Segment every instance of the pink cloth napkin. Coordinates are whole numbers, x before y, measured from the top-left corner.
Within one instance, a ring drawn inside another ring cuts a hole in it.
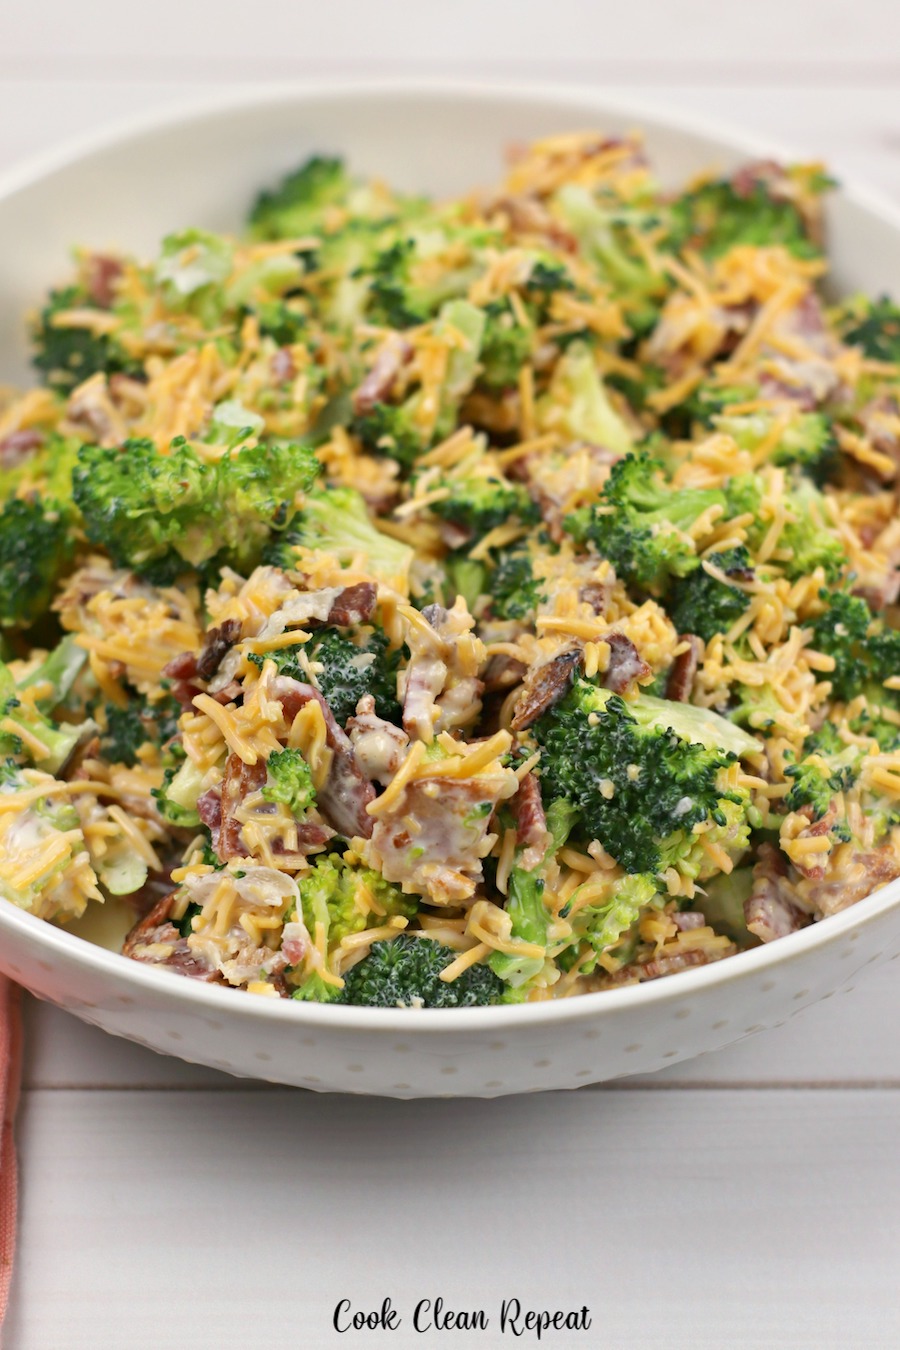
[[[0,1329],[5,1319],[12,1277],[16,1235],[17,1189],[17,1171],[13,1130],[19,1088],[21,1053],[20,987],[0,975],[0,1119],[2,1126],[0,1137]]]

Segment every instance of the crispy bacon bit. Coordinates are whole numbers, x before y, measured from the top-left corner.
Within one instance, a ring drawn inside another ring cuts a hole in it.
[[[217,850],[222,820],[222,809],[221,788],[217,786],[209,789],[198,797],[196,805],[201,822],[210,830],[213,848]]]
[[[123,272],[122,262],[117,258],[93,253],[87,261],[85,278],[87,292],[96,305],[103,309],[109,309],[115,300],[117,284]]]
[[[692,634],[679,635],[679,644],[688,643],[687,648],[676,657],[669,674],[666,687],[666,699],[676,702],[689,702],[694,678],[704,649],[703,640]]]
[[[181,975],[207,982],[223,982],[218,971],[209,967],[191,951],[186,940],[171,920],[176,892],[172,892],[161,899],[129,932],[123,944],[123,955],[131,959],[168,968]]]
[[[846,909],[879,889],[900,875],[900,862],[888,842],[881,847],[869,852],[855,852],[849,866],[844,868],[839,879],[830,879],[811,888],[811,897],[818,911],[826,917]]]
[[[680,931],[687,931],[706,926],[706,920],[704,914],[699,911],[683,911],[673,913],[671,916],[673,922]]]
[[[602,616],[605,612],[608,605],[612,587],[606,583],[597,581],[590,581],[585,583],[579,588],[578,597],[580,602],[587,604],[596,615]]]
[[[399,333],[391,333],[377,349],[373,364],[352,397],[354,411],[358,416],[371,412],[375,404],[387,399],[402,368],[412,357],[413,349],[408,340]]]
[[[248,856],[248,850],[244,845],[241,832],[241,824],[236,818],[236,813],[245,799],[265,784],[267,775],[266,762],[260,758],[255,765],[248,765],[233,752],[227,758],[224,776],[221,786],[221,822],[217,838],[213,839],[213,846],[221,861],[227,861],[231,858]]]
[[[241,634],[241,621],[232,617],[206,633],[196,665],[196,676],[207,682],[215,675],[224,656],[239,641]]]
[[[579,648],[573,648],[562,652],[541,665],[530,668],[523,684],[523,689],[517,702],[511,724],[513,731],[525,730],[566,695],[584,661],[583,651]]]
[[[333,756],[325,784],[318,790],[317,797],[322,814],[332,827],[347,838],[358,836],[370,838],[374,822],[365,809],[376,796],[372,782],[364,773],[351,741],[338,724],[321,693],[312,687],[286,676],[279,676],[271,681],[270,690],[272,697],[280,701],[287,724],[291,725],[300,709],[313,700],[319,703],[326,726],[326,743]]]
[[[750,932],[765,943],[799,930],[809,922],[809,917],[799,905],[796,891],[788,879],[786,861],[780,851],[770,844],[762,843],[759,849],[759,860],[753,868],[753,889],[744,904],[745,921]]]
[[[346,627],[369,622],[374,614],[377,597],[377,587],[372,582],[360,582],[342,590],[332,603],[327,620],[329,624],[340,627]]]
[[[640,656],[634,643],[624,634],[613,632],[607,634],[603,640],[610,646],[609,664],[603,678],[603,686],[615,693],[621,695],[635,682],[647,678],[652,672],[650,667]]]
[[[637,973],[639,981],[647,981],[676,973],[692,967],[707,964],[716,959],[731,954],[732,948],[713,954],[701,949],[692,949],[667,955],[662,955],[645,962],[640,962],[630,969]]]
[[[579,246],[574,235],[556,220],[538,197],[527,195],[500,197],[491,206],[491,212],[503,212],[515,232],[542,236],[566,252],[575,253]]]
[[[44,438],[42,432],[34,428],[25,428],[11,432],[0,441],[0,464],[4,468],[10,468],[14,467],[42,445]]]
[[[518,865],[528,872],[540,864],[551,843],[551,835],[548,831],[539,782],[534,773],[529,771],[521,781],[517,791],[510,804],[516,824],[518,845],[523,849]]]
[[[191,708],[194,697],[202,691],[196,681],[198,677],[197,654],[185,651],[167,663],[162,672],[171,682],[171,692],[184,710]]]

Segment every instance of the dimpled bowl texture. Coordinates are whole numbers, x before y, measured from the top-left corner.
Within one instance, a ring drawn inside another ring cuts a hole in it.
[[[508,1007],[438,1011],[376,1010],[296,1004],[205,985],[127,960],[96,941],[48,925],[0,900],[0,968],[37,995],[106,1030],[157,1050],[239,1075],[316,1089],[401,1097],[488,1096],[571,1087],[649,1071],[719,1048],[765,1028],[778,1026],[804,1007],[851,984],[863,968],[900,953],[900,881],[835,917],[770,945],[653,983],[554,1002]],[[249,93],[114,132],[21,167],[0,180],[0,370],[4,381],[29,379],[22,315],[63,274],[73,243],[152,254],[164,233],[191,224],[222,230],[237,229],[254,191],[316,152],[341,152],[359,171],[384,178],[403,189],[447,195],[496,180],[505,146],[549,134],[593,127],[614,135],[641,126],[658,175],[672,185],[709,166],[726,169],[772,148],[637,108],[606,105],[600,92],[545,89],[395,85],[379,87],[317,87]],[[829,203],[832,284],[837,292],[900,293],[900,213],[864,194],[842,188]]]

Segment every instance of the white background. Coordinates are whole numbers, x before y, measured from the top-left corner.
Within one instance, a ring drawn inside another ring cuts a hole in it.
[[[498,1300],[516,1295],[537,1307],[591,1307],[592,1331],[548,1336],[541,1344],[594,1347],[893,1347],[900,1344],[900,1000],[893,966],[772,1033],[655,1077],[608,1088],[493,1102],[391,1103],[256,1087],[155,1056],[32,1003],[27,1016],[26,1085],[20,1121],[22,1230],[6,1350],[110,1350],[167,1347],[526,1345],[495,1333]],[[446,0],[161,0],[141,6],[124,0],[0,0],[0,165],[124,115],[194,97],[202,88],[277,80],[405,75],[573,81],[745,126],[900,196],[900,9],[895,0],[731,0]],[[410,1316],[417,1299],[439,1295],[455,1309],[484,1307],[493,1317],[489,1333],[414,1334]],[[331,1311],[341,1296],[371,1308],[389,1294],[405,1318],[398,1333],[336,1336]]]

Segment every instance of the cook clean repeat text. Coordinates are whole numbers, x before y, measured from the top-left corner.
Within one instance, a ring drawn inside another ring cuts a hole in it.
[[[501,1333],[516,1337],[529,1336],[540,1340],[543,1335],[554,1330],[585,1331],[591,1327],[592,1317],[587,1305],[577,1309],[552,1311],[525,1307],[517,1297],[502,1300],[499,1308],[498,1323]],[[493,1324],[491,1315],[482,1309],[456,1310],[447,1305],[441,1296],[434,1299],[422,1298],[414,1307],[411,1318],[413,1328],[420,1333],[447,1331],[485,1331]],[[385,1297],[380,1308],[368,1310],[355,1309],[348,1298],[340,1300],[333,1312],[333,1328],[340,1333],[371,1330],[396,1331],[404,1324],[404,1316],[393,1305],[390,1297]]]

